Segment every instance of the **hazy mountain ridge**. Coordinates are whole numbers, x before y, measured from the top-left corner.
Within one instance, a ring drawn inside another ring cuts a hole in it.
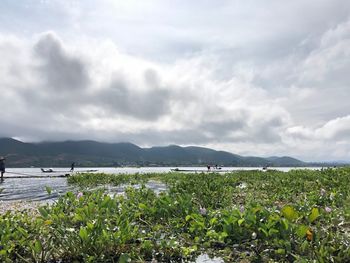
[[[113,166],[126,165],[157,166],[204,165],[241,166],[306,166],[309,164],[288,156],[266,158],[250,156],[243,156],[223,151],[218,151],[208,148],[191,146],[183,147],[175,145],[146,148],[142,148],[130,143],[104,143],[93,141],[71,141],[55,142],[25,143],[9,138],[2,138],[0,141],[0,154],[6,157],[7,166],[12,167],[45,166],[67,166],[74,161],[80,166]]]

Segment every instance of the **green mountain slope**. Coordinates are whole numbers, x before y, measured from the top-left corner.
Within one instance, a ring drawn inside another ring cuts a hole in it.
[[[161,147],[141,148],[131,143],[104,143],[93,141],[75,141],[53,142],[31,143],[25,143],[9,138],[2,138],[0,141],[0,155],[6,156],[6,163],[8,167],[49,166],[69,166],[72,161],[76,162],[80,166],[104,166],[137,165],[148,166],[152,165],[165,166],[189,166],[202,165],[239,166],[304,166],[308,164],[290,157],[271,157],[267,158],[255,157],[250,156],[246,157],[223,151],[218,151],[208,148],[189,146],[191,147],[182,147],[175,145]]]

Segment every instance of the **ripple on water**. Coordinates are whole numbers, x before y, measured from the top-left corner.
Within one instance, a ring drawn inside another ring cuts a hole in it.
[[[0,185],[0,201],[17,201],[21,200],[26,201],[44,201],[49,202],[58,199],[62,195],[69,191],[75,192],[79,189],[75,186],[68,185],[67,178],[62,177],[54,178],[40,178],[42,177],[34,178],[24,178],[6,178]],[[101,186],[96,188],[101,188],[106,189],[106,191],[112,194],[123,194],[126,188],[131,186],[135,188],[139,188],[142,186],[138,184],[136,185],[124,184],[126,185],[114,186]],[[150,181],[144,185],[158,193],[167,189],[165,184],[160,182]],[[52,190],[50,196],[45,189],[49,186]]]
[[[52,199],[56,199],[62,194],[75,188],[71,186],[68,186],[66,178],[7,178],[0,184],[0,188],[3,190],[0,193],[0,200],[5,201],[25,200],[38,201]],[[50,187],[52,190],[52,194],[50,195],[46,192],[46,187]]]

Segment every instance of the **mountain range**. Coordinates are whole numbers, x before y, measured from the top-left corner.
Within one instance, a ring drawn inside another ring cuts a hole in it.
[[[227,166],[245,166],[249,167],[264,166],[309,166],[310,164],[288,156],[266,158],[250,156],[243,156],[223,151],[218,151],[207,148],[190,146],[188,147],[183,147],[175,145],[160,147],[142,148],[132,143],[105,143],[94,141],[74,141],[52,142],[28,143],[23,142],[10,138],[0,138],[0,155],[5,157],[7,167],[64,167],[69,166],[73,161],[78,166],[90,167],[105,166],[203,166],[208,164],[212,165]]]

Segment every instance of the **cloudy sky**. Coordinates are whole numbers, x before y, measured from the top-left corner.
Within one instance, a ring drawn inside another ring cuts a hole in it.
[[[0,137],[12,137],[27,141],[91,139],[108,142],[128,141],[143,146],[166,145],[170,144],[206,146],[239,154],[264,156],[289,155],[306,160],[350,160],[350,0],[296,0],[292,1],[266,0],[227,1],[223,0],[153,0],[148,1],[126,0],[1,0],[0,5],[0,90],[1,120]]]

